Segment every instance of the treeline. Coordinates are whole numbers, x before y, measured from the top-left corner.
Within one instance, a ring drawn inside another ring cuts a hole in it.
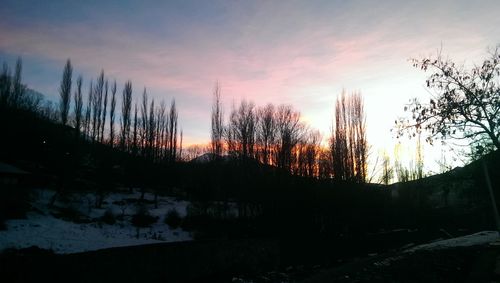
[[[118,98],[116,80],[111,81],[102,70],[95,81],[90,79],[86,101],[82,90],[83,80],[81,75],[76,78],[75,85],[73,79],[73,67],[69,58],[66,62],[59,89],[59,102],[57,106],[31,91],[22,83],[22,62],[19,57],[13,75],[8,65],[4,62],[0,80],[0,107],[6,107],[25,110],[32,112],[43,118],[71,127],[77,138],[82,138],[90,142],[103,144],[111,147],[154,162],[162,162],[171,163],[177,161],[182,154],[182,130],[178,131],[178,113],[174,98],[168,108],[164,101],[155,104],[155,100],[149,98],[146,88],[144,88],[141,102],[137,99],[134,104],[132,84],[130,80],[125,83],[121,95],[121,105],[117,105]]]
[[[348,94],[344,91],[336,102],[334,123],[328,149],[322,146],[322,137],[319,131],[313,129],[301,121],[301,114],[289,105],[276,105],[270,104],[258,108],[254,103],[243,100],[237,107],[233,106],[225,123],[221,97],[221,89],[218,82],[214,88],[211,124],[211,156],[215,159],[220,159],[225,155],[242,160],[256,160],[263,164],[277,167],[294,175],[319,178],[323,179],[332,178],[348,181],[365,182],[367,178],[367,157],[368,149],[366,137],[366,126],[363,100],[360,93]]]
[[[21,58],[17,58],[16,64],[13,74],[7,63],[3,62],[2,71],[0,75],[0,108],[8,107],[26,110],[34,112],[39,112],[42,116],[46,116],[46,109],[51,107],[47,104],[43,105],[43,97],[37,93],[29,90],[22,82],[22,62]]]

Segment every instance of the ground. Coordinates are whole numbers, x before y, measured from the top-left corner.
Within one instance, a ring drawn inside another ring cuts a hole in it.
[[[302,266],[289,267],[283,270],[269,272],[255,276],[235,276],[219,282],[246,283],[291,282],[312,283],[335,282],[500,282],[500,239],[497,231],[484,231],[475,234],[444,240],[438,240],[431,243],[410,247],[406,247],[381,254],[370,254],[365,257],[353,258],[329,267],[314,266],[310,267]]]
[[[34,246],[62,254],[88,251],[114,247],[178,241],[192,240],[191,234],[178,228],[173,229],[163,221],[168,211],[175,209],[181,217],[185,217],[188,202],[165,196],[158,196],[158,207],[155,209],[154,194],[145,193],[144,201],[139,201],[141,193],[137,191],[125,191],[106,194],[101,208],[95,208],[95,202],[96,194],[91,192],[85,193],[75,193],[58,198],[51,206],[50,203],[55,193],[53,190],[36,190],[33,195],[31,203],[32,209],[27,214],[27,219],[8,220],[6,224],[8,230],[0,231],[0,251],[11,248],[26,248]],[[140,206],[144,207],[152,217],[157,217],[157,221],[149,227],[138,228],[131,225],[131,218],[137,211]],[[117,221],[113,224],[108,224],[102,218],[106,213]]]

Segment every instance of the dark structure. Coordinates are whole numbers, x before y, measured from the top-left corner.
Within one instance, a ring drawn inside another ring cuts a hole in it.
[[[0,162],[0,186],[5,187],[16,187],[25,184],[30,175],[29,173],[9,164],[4,163]]]

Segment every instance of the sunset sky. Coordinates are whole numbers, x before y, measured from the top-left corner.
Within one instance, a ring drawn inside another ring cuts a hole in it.
[[[37,1],[3,0],[0,9],[0,59],[13,67],[16,56],[22,56],[24,83],[57,101],[59,85],[65,60],[71,58],[76,75],[83,74],[85,90],[90,80],[96,77],[102,67],[108,77],[117,80],[120,94],[125,80],[132,79],[135,99],[139,99],[144,86],[156,101],[176,99],[186,144],[209,142],[210,116],[213,88],[216,81],[220,81],[225,112],[229,112],[232,103],[245,99],[254,101],[258,105],[288,103],[301,112],[305,121],[322,132],[325,137],[329,135],[335,98],[343,89],[362,92],[365,100],[369,141],[374,151],[384,148],[392,152],[395,141],[390,131],[395,119],[403,113],[403,105],[412,97],[427,97],[429,93],[424,86],[427,74],[412,67],[408,60],[434,54],[442,47],[443,53],[458,62],[479,63],[500,41],[500,1],[435,1],[360,1],[77,1]],[[435,154],[429,162],[435,162]]]

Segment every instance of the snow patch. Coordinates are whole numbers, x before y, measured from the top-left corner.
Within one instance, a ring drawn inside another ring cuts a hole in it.
[[[153,204],[154,195],[146,193],[144,198],[151,202],[146,205],[150,215],[158,217],[158,221],[147,228],[138,228],[130,225],[130,218],[136,211],[136,205],[127,201],[139,199],[141,193],[110,193],[105,198],[105,204],[99,209],[92,207],[96,197],[91,193],[72,196],[71,204],[66,203],[92,221],[88,223],[75,223],[54,217],[49,204],[55,192],[48,190],[40,190],[37,197],[32,203],[33,211],[28,212],[27,219],[6,220],[7,231],[0,231],[0,251],[10,248],[20,249],[35,246],[45,249],[49,249],[61,254],[81,252],[115,247],[192,240],[190,233],[179,229],[172,229],[165,222],[165,216],[170,209],[176,209],[181,217],[186,217],[187,201],[179,201],[173,198],[158,196],[158,208]],[[108,210],[112,211],[116,216],[120,215],[124,218],[111,225],[95,220],[103,215]]]
[[[498,231],[483,231],[474,234],[443,240],[438,241],[426,244],[416,246],[405,251],[406,252],[413,252],[419,250],[428,250],[443,249],[457,247],[467,247],[472,246],[489,244],[496,241],[500,239]]]

